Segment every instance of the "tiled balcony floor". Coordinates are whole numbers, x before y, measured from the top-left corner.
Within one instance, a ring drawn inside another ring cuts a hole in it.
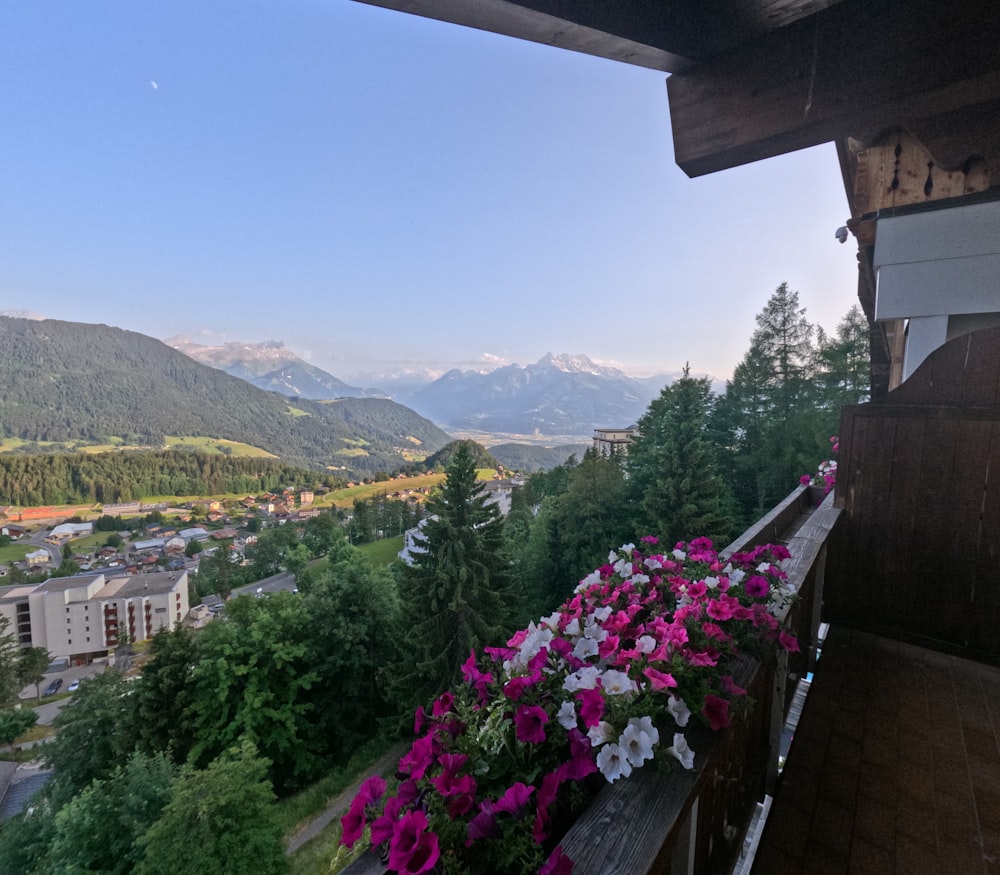
[[[874,636],[834,627],[829,632],[755,858],[752,875],[978,875],[1000,871],[1000,669]]]

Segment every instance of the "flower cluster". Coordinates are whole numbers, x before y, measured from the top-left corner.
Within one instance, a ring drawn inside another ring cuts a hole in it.
[[[416,713],[414,745],[399,763],[396,786],[390,793],[381,777],[368,778],[343,819],[342,843],[352,848],[369,826],[371,844],[381,849],[388,868],[402,875],[480,871],[566,875],[573,864],[555,843],[564,828],[563,815],[572,816],[602,781],[614,782],[658,756],[692,769],[695,755],[683,734],[694,714],[714,729],[725,727],[745,694],[726,668],[735,654],[768,644],[797,651],[797,641],[779,626],[776,616],[793,596],[780,565],[789,556],[785,547],[766,545],[722,559],[706,538],[659,552],[656,538],[644,538],[638,548],[630,543],[611,553],[606,564],[583,579],[561,609],[515,634],[505,646],[472,653],[462,668],[463,683]]]
[[[813,486],[822,487],[825,495],[832,491],[836,483],[837,469],[837,459],[830,459],[820,463],[815,475],[802,475],[799,482],[805,486]],[[832,454],[836,455],[839,450],[839,436],[832,436],[830,440]]]

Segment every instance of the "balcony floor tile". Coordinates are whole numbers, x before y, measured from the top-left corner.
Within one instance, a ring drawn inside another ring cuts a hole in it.
[[[1000,869],[1000,668],[843,628],[830,628],[755,860],[752,875],[837,872],[853,875],[879,873],[991,875]],[[786,785],[791,792],[783,801],[782,788]]]

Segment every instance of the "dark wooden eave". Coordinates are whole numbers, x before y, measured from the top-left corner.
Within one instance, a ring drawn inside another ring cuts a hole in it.
[[[949,126],[935,121],[958,113],[996,119],[1000,85],[1000,11],[993,0],[969,0],[954,4],[918,0],[616,0],[363,0],[369,3],[672,73],[667,83],[677,164],[690,176],[701,175],[829,141],[872,138],[888,127],[947,131]],[[940,136],[941,160],[964,160],[962,143],[949,152],[946,134]]]

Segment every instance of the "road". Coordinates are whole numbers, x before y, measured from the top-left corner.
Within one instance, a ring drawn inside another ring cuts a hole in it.
[[[264,594],[282,591],[297,592],[294,576],[291,572],[282,572],[233,590],[231,596]],[[210,607],[221,604],[221,598],[217,595],[210,595],[202,599],[202,603]]]

